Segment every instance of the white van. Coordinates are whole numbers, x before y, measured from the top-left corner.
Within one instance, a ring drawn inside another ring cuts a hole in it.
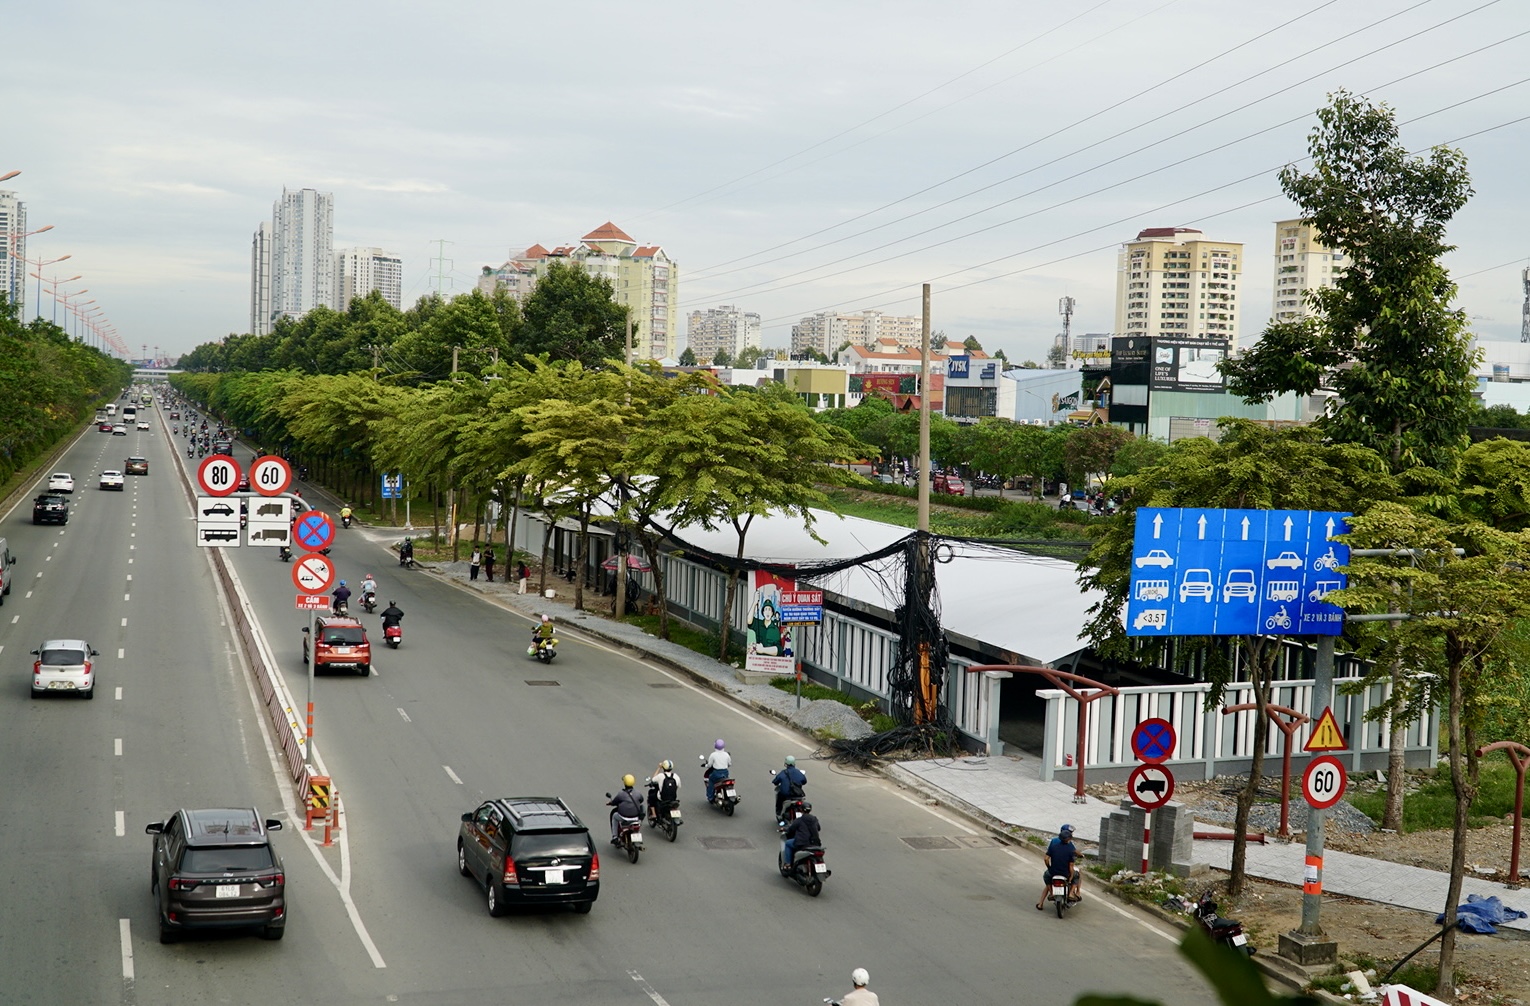
[[[10,551],[6,537],[0,537],[0,605],[3,605],[5,595],[11,594],[14,567],[16,563],[16,559]]]
[[[116,403],[108,403],[104,408],[108,417],[115,416],[117,409]]]

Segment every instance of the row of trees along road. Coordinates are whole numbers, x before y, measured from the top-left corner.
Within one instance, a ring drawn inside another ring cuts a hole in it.
[[[1451,880],[1444,912],[1453,923],[1464,871],[1468,812],[1477,791],[1477,746],[1493,739],[1530,740],[1526,647],[1530,577],[1530,444],[1500,440],[1468,446],[1467,428],[1478,412],[1472,401],[1474,363],[1464,313],[1450,306],[1457,291],[1443,265],[1446,225],[1472,194],[1463,154],[1443,146],[1416,157],[1402,146],[1392,109],[1339,91],[1321,111],[1309,141],[1312,170],[1284,169],[1279,185],[1348,263],[1330,287],[1308,293],[1309,318],[1268,326],[1256,347],[1223,365],[1231,389],[1252,401],[1329,389],[1337,393],[1323,416],[1309,429],[1279,433],[1236,422],[1219,443],[1198,439],[1176,442],[1157,465],[1113,484],[1129,493],[1129,504],[1105,525],[1080,579],[1105,593],[1088,628],[1097,647],[1123,656],[1142,655],[1128,647],[1119,618],[1126,598],[1136,505],[1353,510],[1347,542],[1355,547],[1417,550],[1418,560],[1357,558],[1348,568],[1349,587],[1329,598],[1352,613],[1398,612],[1405,620],[1348,625],[1343,643],[1371,662],[1366,684],[1388,683],[1393,750],[1384,826],[1400,827],[1402,802],[1402,726],[1421,710],[1444,707],[1444,745],[1456,801]],[[1238,801],[1232,887],[1243,884],[1243,834],[1259,780],[1277,639],[1255,636],[1187,641],[1185,659],[1203,659],[1214,685],[1240,676],[1255,684],[1255,765]],[[1454,928],[1441,943],[1439,993],[1452,993]]]
[[[132,369],[129,364],[69,337],[63,329],[39,318],[26,325],[18,321],[13,305],[0,293],[0,484],[51,449],[65,437],[76,433],[97,406],[114,397],[131,381]]]

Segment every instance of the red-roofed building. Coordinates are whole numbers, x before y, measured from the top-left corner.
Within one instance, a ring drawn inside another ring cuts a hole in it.
[[[678,361],[679,328],[677,315],[679,268],[658,245],[640,245],[616,224],[608,221],[582,237],[577,244],[559,245],[550,250],[538,243],[517,254],[512,252],[510,258],[499,267],[484,266],[477,286],[487,294],[502,289],[518,300],[528,295],[553,261],[577,262],[589,275],[610,281],[614,301],[629,307],[633,323],[637,358]]]

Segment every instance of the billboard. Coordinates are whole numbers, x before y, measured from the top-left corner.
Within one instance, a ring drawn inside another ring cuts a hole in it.
[[[853,374],[849,376],[848,391],[852,394],[877,394],[888,396],[900,394],[907,395],[917,394],[918,375],[887,373],[878,374]]]
[[[790,627],[783,625],[781,616],[786,597],[794,597],[798,592],[794,580],[780,577],[763,570],[755,570],[750,572],[750,582],[753,589],[749,611],[750,619],[747,629],[746,670],[768,672],[778,677],[795,674],[794,642]]]
[[[949,356],[947,363],[947,375],[952,378],[968,378],[970,371],[970,358],[967,354]]]
[[[1156,338],[1152,340],[1152,353],[1149,385],[1154,390],[1187,392],[1220,393],[1225,392],[1225,379],[1218,369],[1218,365],[1229,356],[1229,343],[1224,340]]]

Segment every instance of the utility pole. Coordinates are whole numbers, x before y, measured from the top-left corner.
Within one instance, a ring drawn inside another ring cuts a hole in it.
[[[380,369],[380,353],[381,349],[377,344],[372,344],[369,348],[372,354],[373,361],[372,366],[374,373],[374,382],[377,378],[377,373]]]
[[[927,611],[933,585],[933,572],[930,547],[930,498],[932,461],[930,447],[931,396],[931,287],[927,282],[922,287],[921,360],[919,395],[919,470],[917,520],[918,540],[915,575],[921,606]],[[933,722],[936,717],[936,702],[933,695],[930,639],[921,639],[919,643],[918,665],[919,677],[912,718],[916,724]]]
[[[452,360],[451,375],[454,379],[459,367],[459,361],[460,345],[454,345],[452,349]]]
[[[625,527],[618,521],[616,534],[617,554],[617,564],[615,590],[614,617],[618,620],[624,619],[627,612],[627,597],[626,582],[628,573],[629,547]],[[633,327],[630,304],[626,312],[625,329],[625,346],[624,359],[627,366],[631,367],[633,360]],[[617,505],[621,506],[625,501],[625,494],[618,479],[618,496]]]

